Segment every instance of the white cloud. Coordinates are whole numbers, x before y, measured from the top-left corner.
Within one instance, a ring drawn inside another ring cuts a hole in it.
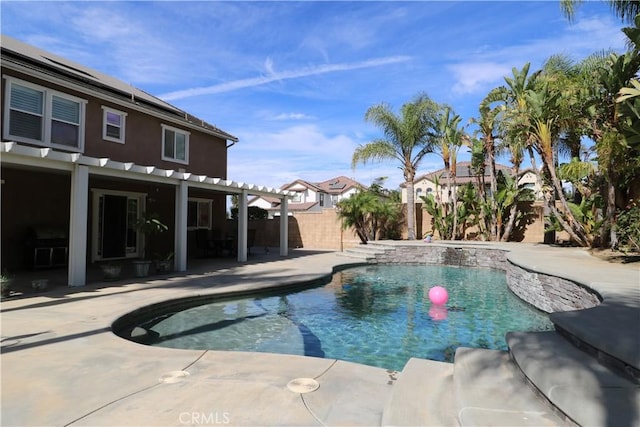
[[[447,67],[452,73],[456,81],[453,87],[453,91],[457,94],[462,94],[476,93],[486,91],[486,88],[489,84],[495,86],[501,82],[504,76],[508,75],[510,71],[510,67],[503,64],[488,62],[479,62],[475,63],[469,63],[450,65]]]
[[[293,113],[281,113],[277,115],[267,118],[267,120],[283,121],[286,120],[308,120],[313,119],[313,116],[308,115],[303,113],[295,113],[291,112]]]
[[[498,48],[486,46],[473,52],[463,53],[459,52],[455,55],[463,57],[467,60],[448,64],[446,68],[452,72],[454,79],[452,86],[452,91],[459,95],[487,93],[491,88],[503,84],[503,76],[509,76],[513,67],[520,69],[527,63],[531,63],[532,70],[538,69],[553,54],[565,54],[577,62],[596,51],[605,49],[624,50],[624,35],[620,30],[620,26],[610,17],[594,17],[589,19],[583,19],[568,27],[560,34],[549,34],[545,37],[539,37],[520,44],[510,45]]]
[[[294,70],[275,72],[268,75],[236,80],[210,86],[193,88],[176,91],[158,96],[165,100],[169,101],[207,94],[223,93],[240,89],[253,87],[262,85],[277,81],[300,78],[329,73],[376,67],[408,61],[411,58],[407,56],[393,56],[389,57],[376,58],[354,63],[342,63],[317,65]],[[273,71],[273,64],[270,62],[268,69]]]
[[[229,150],[228,165],[228,179],[238,180],[240,176],[244,182],[275,187],[279,187],[296,179],[302,179],[312,182],[319,182],[342,175],[350,177],[365,185],[369,185],[378,177],[387,177],[385,188],[396,189],[403,181],[403,175],[396,160],[358,164],[355,169],[351,169],[351,158],[356,147],[360,144],[368,142],[357,137],[342,134],[334,135],[326,135],[318,125],[306,124],[289,127],[270,133],[258,131],[239,133],[240,142]],[[433,154],[423,159],[418,171],[418,175],[442,167],[439,158]]]

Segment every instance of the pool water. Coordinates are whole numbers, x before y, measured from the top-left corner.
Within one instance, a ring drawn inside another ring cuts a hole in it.
[[[217,301],[160,316],[139,325],[152,333],[151,345],[179,348],[268,352],[335,358],[400,371],[411,356],[442,361],[452,361],[456,350],[459,346],[506,350],[505,334],[509,331],[537,331],[554,329],[547,315],[526,304],[508,290],[504,272],[486,269],[428,266],[379,265],[352,268],[335,274],[331,282],[322,287]],[[437,285],[445,287],[449,295],[448,303],[443,307],[430,304],[428,290]]]

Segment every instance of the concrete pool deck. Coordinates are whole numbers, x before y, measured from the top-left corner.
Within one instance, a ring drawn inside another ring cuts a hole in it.
[[[188,274],[97,284],[81,288],[63,288],[30,297],[6,300],[1,302],[1,422],[2,426],[69,425],[279,425],[380,425],[385,423],[385,409],[393,395],[400,373],[342,361],[296,356],[254,353],[184,350],[149,347],[121,339],[111,332],[111,323],[122,315],[152,303],[189,296],[251,290],[323,279],[338,265],[354,265],[358,263],[333,252],[295,250],[285,259],[274,254],[252,256],[247,264],[222,261],[190,268]],[[509,259],[525,268],[567,278],[594,288],[604,297],[602,307],[592,309],[592,317],[577,312],[563,319],[569,328],[598,328],[592,339],[602,340],[602,348],[616,348],[624,334],[625,353],[640,358],[640,268],[636,265],[609,264],[588,255],[585,250],[521,244],[495,245],[510,251]],[[437,410],[421,415],[424,425],[458,425],[451,381],[452,364],[429,362],[420,366],[423,373],[428,371],[429,384],[422,384],[429,394],[419,396]],[[315,378],[321,386],[315,391],[303,394],[291,391],[286,385],[296,378]],[[619,316],[616,305],[629,308]],[[640,413],[640,405],[630,409]]]

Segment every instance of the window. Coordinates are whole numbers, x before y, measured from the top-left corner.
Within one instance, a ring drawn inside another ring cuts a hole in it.
[[[203,228],[210,229],[211,225],[212,201],[207,199],[194,199],[190,198],[188,201],[187,218],[187,227],[191,229]]]
[[[185,164],[188,164],[188,155],[189,133],[182,130],[163,125],[162,126],[163,130],[162,159]]]
[[[86,101],[81,99],[30,83],[11,78],[7,78],[5,110],[9,112],[5,117],[4,130],[4,138],[24,142],[67,149],[72,148],[78,151],[82,151],[84,147],[84,121]]]
[[[125,131],[126,113],[103,106],[103,139],[109,141],[121,143],[125,143]]]
[[[293,196],[291,196],[291,202],[296,203],[301,203],[302,201],[302,193],[300,192],[295,192]]]

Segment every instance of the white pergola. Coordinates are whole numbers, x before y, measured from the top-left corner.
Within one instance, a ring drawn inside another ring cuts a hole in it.
[[[21,165],[53,170],[66,171],[71,174],[70,201],[68,286],[84,286],[86,282],[88,200],[89,196],[89,175],[93,175],[174,185],[175,189],[175,234],[174,265],[175,271],[187,271],[187,221],[188,189],[192,187],[239,195],[238,218],[238,262],[247,261],[247,237],[248,233],[247,196],[251,195],[277,197],[282,200],[280,211],[280,255],[284,256],[288,255],[288,200],[289,192],[278,189],[171,170],[139,165],[129,162],[120,162],[105,158],[89,157],[79,153],[68,153],[46,148],[37,148],[13,142],[2,142],[0,146],[0,160],[3,165]]]

